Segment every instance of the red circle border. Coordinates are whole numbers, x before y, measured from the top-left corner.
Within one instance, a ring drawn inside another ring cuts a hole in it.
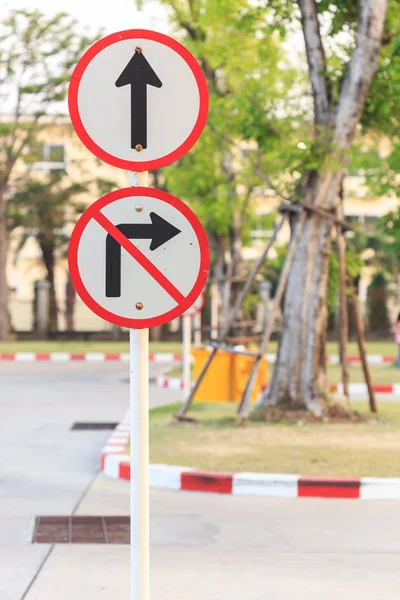
[[[133,187],[120,189],[109,193],[99,199],[90,206],[86,210],[79,219],[72,233],[69,246],[68,257],[70,276],[76,291],[82,300],[96,315],[105,320],[119,326],[135,329],[149,328],[169,322],[182,315],[195,301],[202,292],[207,280],[210,264],[210,255],[207,237],[203,227],[198,218],[186,204],[172,195],[160,190],[141,187]],[[108,311],[94,300],[86,288],[79,273],[78,260],[78,250],[81,237],[86,226],[93,217],[94,213],[99,211],[110,203],[131,196],[142,196],[156,198],[178,209],[187,219],[193,228],[199,243],[200,253],[200,261],[199,272],[195,283],[191,291],[186,297],[184,301],[169,311],[153,318],[139,319],[126,318]]]
[[[183,316],[187,316],[192,317],[202,312],[203,309],[205,304],[205,293],[203,289],[202,296],[202,301],[200,307],[199,307],[195,310],[192,312],[187,312],[193,307],[189,307]]]
[[[114,33],[107,36],[96,42],[86,51],[77,64],[72,74],[68,92],[68,104],[71,121],[75,131],[83,144],[98,158],[111,165],[126,170],[139,171],[154,170],[168,165],[176,161],[189,151],[199,138],[206,124],[209,107],[209,98],[207,84],[202,70],[195,58],[183,45],[167,35],[144,29],[133,29]],[[133,38],[143,38],[164,44],[179,54],[185,61],[193,73],[198,86],[200,104],[198,118],[192,131],[180,147],[164,157],[142,162],[121,159],[107,152],[95,143],[86,130],[80,117],[78,105],[78,92],[81,79],[88,65],[98,53],[107,47],[119,41]]]

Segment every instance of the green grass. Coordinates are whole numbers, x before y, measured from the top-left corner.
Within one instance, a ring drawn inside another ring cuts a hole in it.
[[[400,383],[400,371],[398,371],[395,365],[382,365],[384,366],[369,365],[370,372],[372,381],[374,385]],[[328,379],[329,383],[340,383],[342,380],[342,374],[340,365],[328,365],[327,368]],[[358,383],[364,381],[364,377],[362,367],[361,365],[351,365],[349,367],[349,372],[350,382]]]
[[[64,341],[9,341],[0,343],[0,353],[29,352],[43,353],[56,352],[70,352],[77,353],[96,352],[119,353],[129,352],[129,342],[95,341]],[[161,352],[166,352],[181,353],[181,344],[178,342],[150,342],[150,353]]]
[[[370,372],[373,384],[387,384],[400,383],[400,371],[397,369],[395,364],[391,365],[384,365],[380,366],[374,365],[370,365]],[[327,370],[328,380],[330,384],[340,383],[342,380],[342,373],[340,365],[327,365]],[[350,382],[359,383],[364,382],[364,377],[362,367],[360,364],[349,364],[349,372]],[[165,374],[170,377],[182,377],[182,368],[180,365],[172,368]],[[269,365],[268,372],[268,381],[271,377],[273,372],[273,365]]]
[[[391,341],[383,341],[381,342],[367,342],[366,345],[368,354],[395,356],[397,355],[397,347],[395,343]],[[326,345],[326,354],[333,354],[337,355],[339,352],[339,347],[338,342],[328,342]],[[359,351],[357,342],[349,342],[348,347],[348,355],[352,356],[359,355]],[[275,353],[277,348],[277,342],[271,342],[268,346],[268,353]]]
[[[246,427],[238,427],[235,423],[236,406],[231,404],[224,405],[200,403],[194,405],[190,414],[198,419],[197,423],[171,423],[171,415],[179,409],[180,404],[150,410],[150,460],[154,463],[173,464],[220,471],[246,471],[291,473],[307,475],[400,477],[400,404],[386,402],[379,405],[380,410],[379,417],[360,423],[277,424],[249,423]],[[366,402],[356,402],[357,409],[367,414]]]
[[[80,353],[87,352],[126,352],[130,349],[128,342],[96,341],[91,342],[77,341],[8,341],[6,342],[0,342],[0,353],[27,352],[76,352]],[[367,354],[392,355],[397,355],[397,350],[396,345],[391,342],[367,342]],[[181,353],[183,345],[179,342],[150,342],[150,352],[166,352]],[[327,345],[327,354],[338,354],[338,344],[330,341]],[[357,343],[350,342],[348,350],[349,355],[358,355]],[[268,348],[268,352],[272,353],[276,352],[277,343],[273,341]]]
[[[367,342],[366,345],[367,350],[367,354],[378,355],[397,356],[397,347],[395,343],[391,341],[385,341],[383,342]],[[338,354],[339,352],[338,342],[327,342],[326,354]],[[348,347],[348,355],[350,356],[359,355],[358,343],[354,342],[349,342]]]

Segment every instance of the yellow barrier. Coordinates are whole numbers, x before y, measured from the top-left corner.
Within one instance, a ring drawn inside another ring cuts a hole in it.
[[[194,401],[223,403],[228,402],[240,402],[248,380],[255,358],[241,355],[231,354],[219,349],[194,397]],[[267,381],[267,362],[264,357],[261,361],[257,379],[252,393],[251,402],[255,402]],[[193,380],[197,379],[209,356],[210,352],[204,349],[191,351],[194,357]]]
[[[227,402],[231,401],[233,392],[232,383],[232,356],[224,351],[219,350],[213,360],[208,370],[195,395],[194,400],[205,402]],[[210,354],[208,350],[201,349],[192,351],[194,358],[193,380],[197,379]]]
[[[240,355],[234,355],[234,378],[233,401],[236,402],[240,402],[246,387],[255,359],[256,358]],[[250,400],[252,402],[256,402],[260,393],[267,382],[267,362],[265,358],[262,358],[260,362],[258,373]]]

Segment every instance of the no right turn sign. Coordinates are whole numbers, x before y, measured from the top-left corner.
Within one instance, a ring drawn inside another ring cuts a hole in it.
[[[114,324],[131,328],[143,328],[156,326],[170,321],[184,313],[196,300],[201,293],[207,280],[209,265],[209,250],[206,235],[197,217],[184,203],[171,195],[154,189],[135,187],[111,192],[90,206],[78,221],[71,238],[69,253],[69,264],[71,277],[77,292],[90,309],[102,318]]]

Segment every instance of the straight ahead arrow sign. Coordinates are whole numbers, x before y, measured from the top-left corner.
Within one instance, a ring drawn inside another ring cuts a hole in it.
[[[138,146],[142,149],[147,149],[147,85],[159,88],[162,87],[162,83],[144,56],[142,52],[141,48],[136,48],[136,52],[124,69],[115,83],[116,87],[131,86],[131,148],[134,149]]]
[[[115,226],[127,239],[151,239],[150,250],[153,251],[169,241],[181,232],[181,231],[164,219],[152,211],[150,214],[151,223],[147,224],[122,224]],[[121,245],[108,233],[106,240],[106,297],[121,297]]]

